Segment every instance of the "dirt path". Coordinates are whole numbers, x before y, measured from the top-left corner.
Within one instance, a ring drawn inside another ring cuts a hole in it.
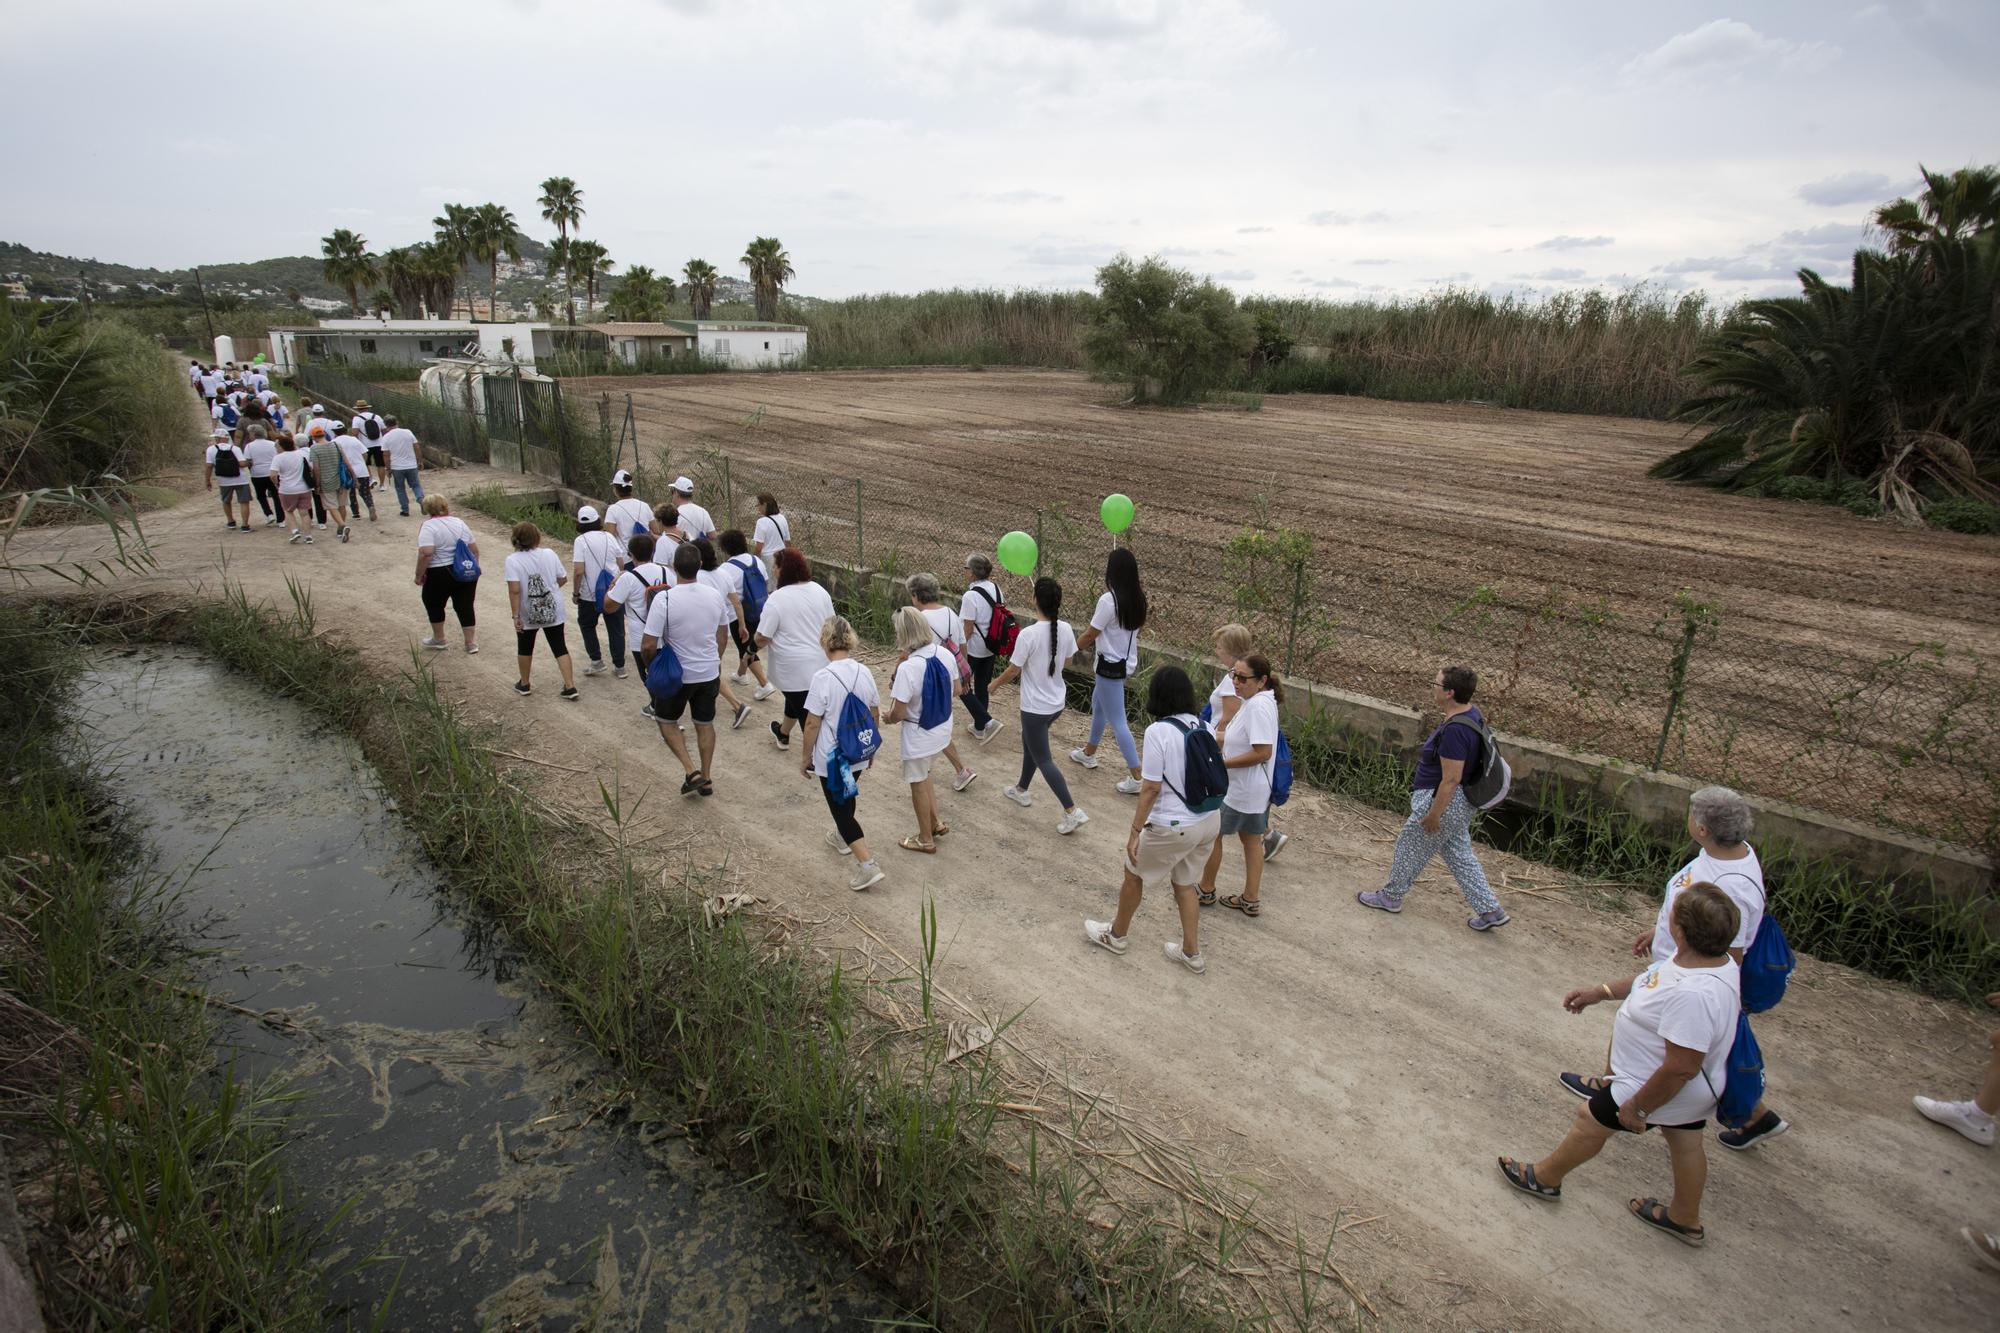
[[[482,655],[436,654],[430,664],[474,718],[499,723],[507,749],[594,775],[535,768],[546,796],[600,820],[596,777],[648,792],[644,816],[659,829],[691,834],[698,864],[728,864],[745,888],[838,932],[847,913],[913,957],[924,896],[938,902],[946,985],[1000,1015],[1026,1010],[1014,1033],[1024,1045],[1191,1140],[1265,1191],[1271,1213],[1380,1218],[1343,1235],[1337,1257],[1394,1327],[1654,1328],[1661,1309],[1763,1310],[1788,1327],[1990,1328],[2000,1281],[1963,1251],[1955,1232],[1962,1223],[2000,1224],[1999,1158],[1914,1115],[1910,1094],[1966,1095],[1985,1056],[1985,1017],[1832,967],[1806,963],[1785,1006],[1760,1024],[1776,1104],[1795,1132],[1750,1156],[1712,1149],[1707,1250],[1677,1247],[1624,1216],[1624,1200],[1668,1187],[1664,1148],[1656,1142],[1617,1142],[1549,1207],[1507,1190],[1492,1165],[1495,1153],[1538,1154],[1556,1141],[1575,1107],[1553,1076],[1600,1060],[1611,1016],[1606,1007],[1572,1019],[1557,1004],[1566,987],[1630,974],[1629,942],[1650,914],[1596,910],[1566,892],[1503,891],[1515,923],[1489,936],[1470,933],[1451,882],[1434,868],[1399,919],[1359,910],[1351,893],[1380,884],[1396,825],[1385,813],[1303,791],[1284,817],[1295,843],[1269,871],[1261,920],[1219,912],[1204,917],[1208,974],[1193,977],[1159,958],[1173,915],[1163,898],[1145,903],[1125,958],[1090,948],[1079,933],[1083,915],[1109,916],[1127,810],[1110,769],[1069,774],[1094,822],[1068,840],[1053,833],[1057,810],[1044,790],[1025,812],[999,794],[1019,758],[1017,726],[974,755],[983,775],[965,794],[940,796],[954,832],[937,858],[906,855],[892,845],[911,820],[906,793],[886,772],[866,777],[860,813],[892,877],[864,896],[845,891],[843,866],[820,841],[829,823],[818,795],[764,734],[775,699],[743,731],[721,735],[713,801],[679,799],[677,767],[641,718],[637,682],[588,679],[579,705],[557,701],[547,658],[537,661],[537,694],[518,699],[498,580],[478,602],[489,623]],[[285,605],[287,574],[310,586],[321,626],[386,674],[404,672],[422,623],[410,578],[416,522],[388,515],[347,544],[286,547],[275,531],[225,536],[212,498],[200,495],[147,518],[166,588],[220,587],[219,560],[254,596]],[[60,559],[98,548],[96,533],[70,528],[32,533],[16,557]],[[1489,872],[1547,886],[1555,874],[1488,851]],[[447,495],[495,477],[470,467],[429,477]],[[497,524],[467,513],[494,568],[506,544]],[[1064,750],[1083,728],[1074,717],[1057,729]]]

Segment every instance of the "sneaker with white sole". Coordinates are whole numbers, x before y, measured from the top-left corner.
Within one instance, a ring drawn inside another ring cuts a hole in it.
[[[649,702],[644,705],[640,711],[640,715],[644,718],[655,721],[659,720],[652,704]]]
[[[1086,919],[1084,923],[1084,933],[1090,942],[1115,954],[1124,954],[1129,941],[1112,933],[1112,924],[1108,922]]]
[[[1165,955],[1168,961],[1180,964],[1197,975],[1205,971],[1205,955],[1199,952],[1191,955],[1185,953],[1181,941],[1166,941],[1164,948]]]
[[[739,729],[751,715],[751,707],[747,704],[738,704],[731,726],[732,730]]]
[[[1032,806],[1032,799],[1028,792],[1013,786],[1005,786],[1003,790],[1003,796],[1024,808]]]
[[[829,830],[825,836],[826,846],[843,856],[852,855],[852,849],[840,836],[837,831]]]
[[[1069,835],[1089,821],[1089,817],[1080,807],[1066,812],[1057,825],[1057,832],[1062,835]]]
[[[779,722],[773,721],[770,725],[770,732],[777,748],[781,750],[788,750],[790,746],[790,739]]]
[[[613,672],[615,679],[623,680],[628,678],[628,668],[621,666],[616,666]]]
[[[2000,1270],[2000,1237],[1967,1226],[1961,1228],[1959,1233],[1976,1256],[1989,1266]]]
[[[428,650],[439,651],[444,650],[447,646],[446,642],[441,639],[426,638],[419,641],[419,646]]]
[[[737,672],[731,676],[732,682],[738,684],[746,684],[750,682],[751,678],[747,672]]]
[[[983,745],[993,739],[1004,728],[1004,724],[996,719],[990,721],[984,728],[975,729],[973,733],[977,741]]]
[[[874,860],[858,862],[855,866],[849,881],[850,889],[857,892],[863,891],[884,880],[886,876]]]
[[[304,532],[293,531],[288,538],[288,544],[298,544],[306,539]]]
[[[314,544],[315,538],[309,534],[303,534],[303,540],[305,544]]]
[[[776,687],[766,684],[753,691],[752,696],[753,700],[762,701],[768,699],[776,692]]]
[[[608,669],[602,661],[592,661],[583,668],[582,675],[592,677],[601,675]]]
[[[1116,784],[1115,789],[1118,793],[1128,795],[1137,795],[1142,791],[1143,783],[1138,779],[1128,776]]]
[[[952,784],[952,789],[956,792],[962,792],[977,778],[978,774],[975,770],[966,769],[962,774],[955,775]]]
[[[1263,840],[1264,859],[1267,863],[1274,859],[1290,840],[1289,834],[1273,830],[1266,834]]]
[[[1918,1096],[1912,1099],[1915,1109],[1928,1119],[1951,1128],[1973,1142],[1982,1146],[1992,1146],[1995,1140],[1995,1118],[1987,1114],[1971,1101],[1944,1101]]]
[[[1748,1125],[1737,1129],[1725,1129],[1717,1135],[1717,1141],[1721,1146],[1737,1151],[1747,1151],[1753,1149],[1766,1140],[1777,1137],[1787,1132],[1791,1126],[1774,1111],[1767,1109],[1762,1117]]]
[[[1093,755],[1089,754],[1081,747],[1076,747],[1070,753],[1071,760],[1088,769],[1095,769],[1099,767],[1099,760]]]

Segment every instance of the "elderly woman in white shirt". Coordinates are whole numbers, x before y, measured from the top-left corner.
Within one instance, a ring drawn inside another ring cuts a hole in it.
[[[1684,1243],[1699,1247],[1706,1239],[1699,1213],[1707,1172],[1702,1133],[1725,1088],[1740,1004],[1740,971],[1729,950],[1738,929],[1739,909],[1721,889],[1706,881],[1689,887],[1677,897],[1669,924],[1677,950],[1671,959],[1657,960],[1635,978],[1572,990],[1563,1000],[1564,1009],[1576,1015],[1604,999],[1622,1002],[1613,1025],[1610,1084],[1596,1089],[1578,1111],[1566,1137],[1551,1153],[1532,1164],[1501,1156],[1498,1165],[1509,1184],[1533,1197],[1555,1201],[1568,1174],[1595,1157],[1616,1132],[1641,1134],[1658,1127],[1665,1137],[1673,1173],[1672,1197],[1664,1205],[1656,1198],[1631,1199],[1628,1208],[1638,1220]]]

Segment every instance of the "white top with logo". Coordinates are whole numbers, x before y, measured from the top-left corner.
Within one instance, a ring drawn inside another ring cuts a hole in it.
[[[1668,1043],[1705,1053],[1701,1072],[1687,1082],[1678,1093],[1648,1115],[1649,1124],[1685,1125],[1709,1117],[1726,1085],[1727,1065],[1740,1007],[1740,973],[1733,960],[1715,968],[1688,969],[1668,960],[1655,962],[1635,980],[1614,1021],[1611,1051],[1612,1096],[1622,1107],[1666,1061]]]

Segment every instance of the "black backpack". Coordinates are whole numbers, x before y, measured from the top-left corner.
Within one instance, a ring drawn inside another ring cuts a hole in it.
[[[1190,727],[1176,718],[1162,719],[1177,729],[1183,736],[1185,753],[1184,788],[1174,788],[1170,780],[1166,784],[1196,816],[1217,810],[1223,803],[1229,784],[1228,774],[1216,737],[1203,726]]]
[[[240,461],[233,446],[226,443],[218,443],[215,447],[215,457],[213,465],[214,475],[220,479],[234,480],[241,475]]]
[[[380,419],[372,414],[368,414],[363,421],[363,428],[366,438],[372,442],[380,439]]]

